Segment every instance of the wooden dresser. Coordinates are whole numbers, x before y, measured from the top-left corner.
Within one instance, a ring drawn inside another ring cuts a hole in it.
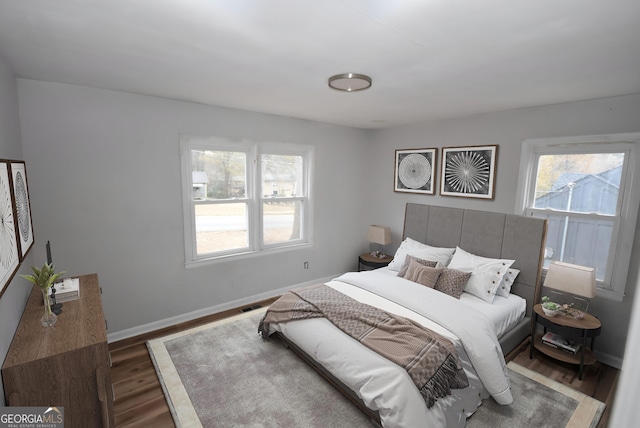
[[[60,406],[64,408],[65,427],[114,427],[113,400],[110,372],[110,359],[107,341],[106,326],[101,300],[101,292],[97,274],[80,276],[80,299],[73,301],[65,302],[55,325],[48,328],[42,326],[40,320],[44,311],[41,289],[34,285],[2,368],[2,375],[6,402],[11,406]]]

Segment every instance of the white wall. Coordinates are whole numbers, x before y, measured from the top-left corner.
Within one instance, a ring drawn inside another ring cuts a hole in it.
[[[22,153],[19,123],[17,87],[15,77],[3,57],[0,54],[0,159],[22,159]],[[12,281],[8,284],[0,301],[0,365],[4,361],[27,300],[31,287],[27,281],[18,277],[18,275],[28,273],[32,258],[30,253]],[[0,381],[0,405],[4,405],[4,393],[2,384]]]
[[[60,84],[18,79],[23,150],[28,169],[37,251],[44,251],[44,243],[50,239],[55,265],[73,275],[97,272],[103,289],[103,302],[111,334],[141,325],[266,294],[272,295],[274,290],[355,269],[366,234],[362,193],[369,170],[363,156],[367,147],[363,131],[306,121],[145,96]],[[315,145],[314,207],[315,245],[310,248],[188,269],[184,265],[184,250],[179,143],[179,133],[235,137]],[[310,269],[303,270],[303,261],[309,261]]]
[[[640,368],[637,363],[637,356],[640,355],[640,293],[635,293],[634,303],[632,312],[627,344],[626,342],[625,356],[618,386],[616,390],[615,399],[609,426],[614,427],[632,427],[637,425],[637,399],[640,395]],[[640,285],[638,282],[636,286]]]
[[[402,235],[403,210],[406,202],[413,202],[508,213],[514,213],[516,189],[518,183],[521,143],[524,139],[629,132],[640,132],[640,95],[627,96],[522,109],[450,120],[380,130],[371,134],[370,161],[370,170],[377,172],[369,175],[370,189],[381,189],[385,191],[370,191],[367,199],[367,213],[376,213],[366,219],[391,226],[394,245],[398,245]],[[421,195],[410,195],[392,192],[395,149],[445,147],[498,144],[497,180],[495,188],[495,200],[491,201],[463,198]],[[624,349],[635,288],[638,280],[640,261],[640,231],[637,227],[627,287],[627,296],[621,304],[596,297],[589,311],[602,320],[602,334],[596,341],[596,351],[600,358],[608,364],[620,367]]]

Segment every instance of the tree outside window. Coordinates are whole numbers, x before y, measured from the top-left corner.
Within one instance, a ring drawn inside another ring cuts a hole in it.
[[[311,151],[309,147],[282,144],[234,143],[218,139],[190,138],[184,137],[182,143],[183,183],[185,189],[189,189],[188,200],[185,195],[185,227],[187,254],[187,261],[209,260],[217,258],[254,253],[296,245],[309,243],[309,200]]]
[[[524,140],[522,148],[516,212],[549,220],[548,225],[544,258],[545,268],[553,259],[596,268],[596,278],[600,289],[599,294],[618,300],[623,299],[637,218],[637,207],[640,202],[640,133]]]

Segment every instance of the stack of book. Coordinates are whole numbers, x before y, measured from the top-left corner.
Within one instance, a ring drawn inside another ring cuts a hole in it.
[[[576,354],[581,346],[580,344],[569,340],[561,336],[551,332],[547,332],[542,338],[542,343],[549,346],[559,349],[572,354]]]
[[[80,295],[79,278],[67,278],[62,281],[55,284],[56,292],[56,302],[61,303],[79,299],[79,293]]]

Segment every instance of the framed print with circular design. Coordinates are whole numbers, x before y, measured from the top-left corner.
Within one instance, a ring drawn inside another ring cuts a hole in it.
[[[440,194],[444,196],[452,196],[487,199],[494,199],[496,162],[498,145],[493,145],[442,148],[441,185]]]
[[[18,244],[16,240],[16,234],[14,210],[10,179],[9,163],[5,161],[0,161],[0,298],[4,292],[6,287],[13,277],[19,266]]]
[[[19,244],[20,258],[21,262],[32,247],[34,242],[32,222],[26,172],[25,162],[21,161],[13,161],[10,163],[15,207],[16,233],[16,237]]]
[[[435,185],[436,157],[437,149],[432,148],[426,149],[404,149],[395,151],[395,182],[394,191],[399,192],[429,194],[433,195],[435,192]]]

